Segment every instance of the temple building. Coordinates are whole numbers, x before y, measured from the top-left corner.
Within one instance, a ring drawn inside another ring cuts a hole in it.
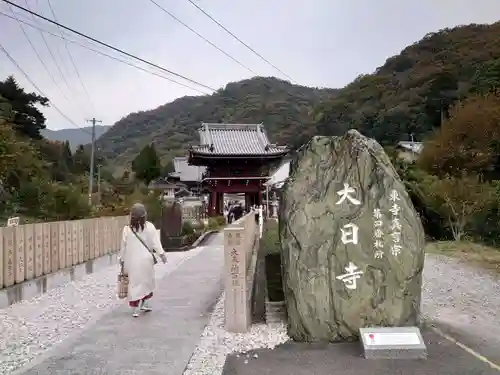
[[[194,195],[199,195],[202,191],[202,186],[201,185],[203,173],[205,172],[206,168],[201,166],[188,165],[188,157],[175,157],[173,160],[174,172],[170,173],[168,177],[170,179],[177,182],[180,186],[181,183],[185,188],[185,190],[190,192]]]
[[[222,215],[224,207],[224,193],[245,193],[245,207],[248,211],[252,205],[262,205],[264,185],[269,179],[269,172],[272,166],[279,165],[282,159],[289,151],[288,147],[271,144],[265,132],[263,124],[219,124],[203,123],[199,130],[200,142],[199,146],[192,146],[189,150],[188,162],[191,166],[206,167],[201,180],[203,188],[209,191],[208,216],[217,216]]]

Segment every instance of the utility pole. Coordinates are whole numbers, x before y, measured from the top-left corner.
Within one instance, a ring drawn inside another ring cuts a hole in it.
[[[98,164],[97,167],[97,173],[98,183],[97,181],[98,187],[98,197],[99,205],[101,205],[101,164]]]
[[[91,120],[85,120],[88,122],[92,123],[92,128],[91,135],[92,133],[91,153],[90,168],[89,183],[89,194],[88,192],[89,205],[92,206],[93,181],[94,175],[94,164],[95,142],[95,127],[96,123],[101,123],[102,121],[94,119],[93,117]]]

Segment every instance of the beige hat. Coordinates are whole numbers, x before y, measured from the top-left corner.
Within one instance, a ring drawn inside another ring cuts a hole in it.
[[[146,209],[144,205],[140,203],[137,203],[133,205],[130,210],[130,214],[132,218],[144,218],[146,217],[147,213]]]

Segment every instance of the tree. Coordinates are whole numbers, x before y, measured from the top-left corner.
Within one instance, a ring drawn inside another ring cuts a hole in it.
[[[451,231],[455,240],[458,241],[462,239],[466,233],[467,228],[472,224],[477,215],[482,213],[485,208],[489,206],[494,199],[495,190],[489,184],[481,183],[479,177],[475,176],[464,176],[460,178],[456,177],[446,177],[441,179],[435,176],[430,176],[419,185],[422,190],[422,197],[427,204],[435,209],[447,220],[446,224]]]
[[[46,119],[42,112],[37,107],[37,105],[46,107],[50,104],[48,99],[34,93],[27,93],[17,83],[13,76],[9,76],[5,81],[0,81],[0,94],[11,107],[12,115],[11,119],[15,129],[18,133],[34,139],[42,139],[40,131],[46,128],[45,123]]]
[[[449,118],[444,121],[443,125],[425,145],[419,160],[419,166],[430,173],[440,176],[450,175],[455,176],[461,176],[464,171],[470,174],[480,174],[489,180],[499,178],[500,171],[500,96],[493,93],[483,95],[475,95],[458,103],[451,109]]]
[[[172,159],[166,163],[162,169],[162,171],[161,175],[163,176],[167,176],[171,173],[175,172],[175,169],[174,164]]]
[[[72,160],[72,169],[73,173],[80,174],[87,173],[90,169],[90,156],[88,150],[85,149],[83,145],[79,145],[73,155]]]
[[[153,144],[144,147],[134,160],[132,164],[132,169],[135,174],[137,179],[143,182],[147,185],[151,181],[156,178],[160,177],[161,173],[161,164],[155,148]]]

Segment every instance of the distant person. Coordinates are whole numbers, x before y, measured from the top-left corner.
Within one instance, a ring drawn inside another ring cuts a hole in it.
[[[120,263],[124,268],[124,273],[129,277],[128,294],[129,305],[133,310],[133,317],[138,317],[141,311],[146,312],[153,310],[148,302],[153,295],[155,287],[155,277],[154,266],[157,262],[155,254],[158,254],[162,261],[166,264],[166,256],[160,241],[159,233],[153,224],[146,220],[147,213],[144,205],[137,203],[132,206],[130,216],[130,224],[124,227],[122,237],[122,241],[120,253]]]
[[[241,204],[239,203],[234,206],[233,207],[231,211],[232,211],[233,215],[233,220],[236,221],[240,219],[243,215],[243,209]]]

